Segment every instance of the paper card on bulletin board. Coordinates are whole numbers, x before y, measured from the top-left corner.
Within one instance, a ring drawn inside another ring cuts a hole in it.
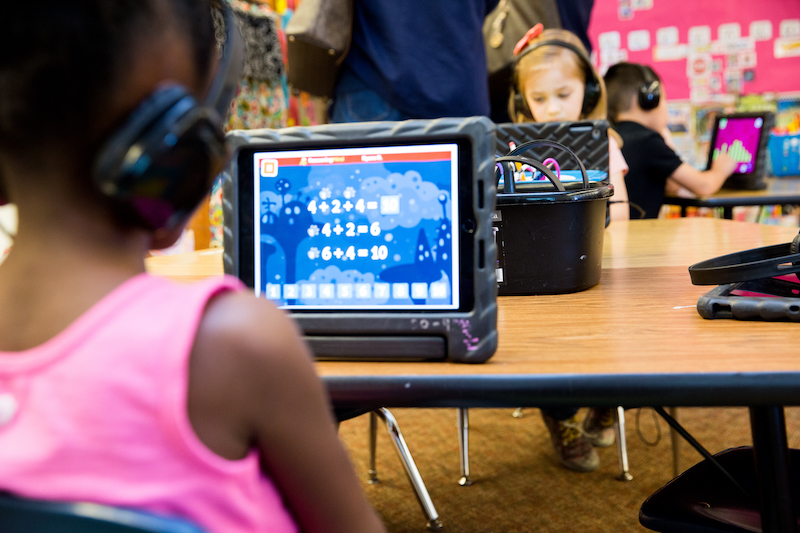
[[[589,31],[598,64],[602,71],[624,56],[630,61],[651,65],[664,81],[668,99],[685,99],[699,95],[712,96],[735,92],[742,94],[770,92],[800,92],[800,0],[702,0],[651,0],[646,3],[628,0],[595,0]]]

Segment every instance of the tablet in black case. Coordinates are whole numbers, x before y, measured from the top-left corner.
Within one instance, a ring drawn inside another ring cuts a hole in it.
[[[260,297],[268,298],[294,314],[317,358],[377,360],[449,360],[461,362],[484,362],[496,349],[496,297],[494,273],[495,249],[491,233],[491,213],[494,208],[494,125],[483,118],[344,124],[277,130],[234,131],[228,135],[238,151],[230,168],[223,176],[223,207],[225,223],[225,271],[242,279]]]
[[[736,189],[757,190],[766,188],[766,183],[763,179],[765,174],[767,154],[766,146],[774,120],[773,114],[769,112],[758,112],[721,115],[716,117],[713,129],[708,157],[707,169],[711,169],[714,159],[721,153],[726,153],[738,163],[736,170],[723,184],[724,188]]]
[[[532,122],[520,123],[505,123],[497,125],[495,152],[499,156],[505,155],[514,147],[533,140],[549,140],[558,142],[570,148],[581,160],[588,171],[598,171],[604,175],[600,181],[609,183],[609,173],[608,122],[604,120],[594,121],[556,122],[536,123]],[[561,170],[574,170],[578,168],[573,160],[562,151],[552,148],[542,147],[525,154],[540,161],[550,158],[555,158],[561,166]]]
[[[705,319],[726,319],[800,322],[800,300],[797,296],[800,286],[797,282],[776,278],[766,278],[719,285],[698,299],[697,308],[699,314]]]

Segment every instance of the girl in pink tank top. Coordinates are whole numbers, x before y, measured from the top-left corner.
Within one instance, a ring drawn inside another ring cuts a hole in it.
[[[266,300],[254,298],[236,279],[224,277],[193,284],[179,284],[144,273],[146,251],[173,243],[227,158],[220,125],[236,84],[237,49],[228,12],[220,29],[227,37],[218,59],[210,0],[45,0],[12,3],[6,14],[12,22],[0,35],[0,46],[15,53],[0,55],[0,204],[10,201],[18,206],[19,225],[10,254],[0,266],[0,489],[30,498],[91,502],[139,509],[190,520],[209,532],[381,532],[386,530],[366,500],[337,434],[330,407],[310,356],[292,320]]]

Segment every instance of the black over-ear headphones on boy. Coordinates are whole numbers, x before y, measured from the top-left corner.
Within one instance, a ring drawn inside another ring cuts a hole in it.
[[[244,61],[244,47],[231,8],[222,1],[226,38],[218,67],[205,100],[198,103],[186,88],[176,85],[161,87],[141,103],[138,107],[112,135],[98,153],[93,170],[94,182],[101,192],[121,205],[125,216],[132,218],[137,224],[150,229],[171,229],[184,221],[207,193],[216,177],[228,162],[231,154],[223,130],[223,122],[240,82]]]
[[[638,94],[638,102],[640,107],[645,111],[655,109],[659,104],[661,96],[661,85],[651,69],[647,66],[636,64],[644,78],[644,82],[640,84]]]
[[[520,113],[528,118],[533,119],[532,113],[529,107],[525,96],[517,91],[518,85],[518,66],[521,58],[539,48],[546,46],[559,46],[573,52],[580,58],[584,71],[586,80],[581,114],[585,117],[597,106],[601,95],[601,84],[592,67],[589,57],[579,48],[571,43],[557,39],[548,39],[529,46],[516,58],[513,70],[513,86],[512,90],[515,114]]]

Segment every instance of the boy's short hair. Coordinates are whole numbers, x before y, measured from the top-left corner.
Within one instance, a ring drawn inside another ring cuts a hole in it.
[[[647,81],[642,69],[647,69],[654,79],[661,82],[660,78],[656,72],[648,66],[631,63],[621,62],[610,67],[604,77],[606,88],[608,92],[608,117],[611,122],[616,122],[620,113],[630,110],[642,84]]]
[[[156,36],[172,23],[189,38],[197,75],[208,76],[215,41],[209,0],[38,0],[34,2],[15,1],[4,7],[4,16],[9,22],[0,33],[0,154],[29,160],[51,147],[77,152],[76,157],[88,157],[99,141],[97,129],[114,91],[125,82],[126,68],[139,43]],[[166,12],[171,14],[171,21],[159,15]]]

